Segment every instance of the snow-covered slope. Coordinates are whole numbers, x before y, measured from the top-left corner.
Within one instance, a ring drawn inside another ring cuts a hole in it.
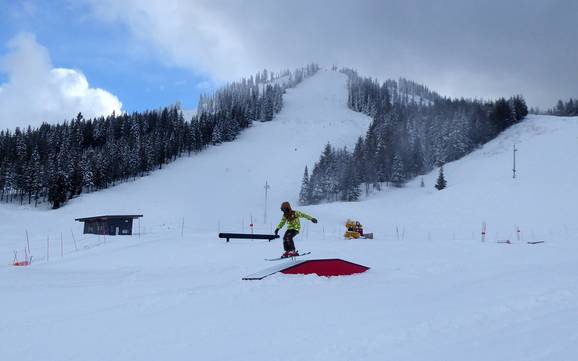
[[[572,360],[578,352],[578,229],[574,212],[577,195],[578,118],[530,117],[471,155],[444,167],[449,188],[438,193],[433,187],[437,172],[424,176],[426,188],[419,188],[419,179],[402,189],[389,189],[358,203],[337,203],[301,208],[321,220],[317,226],[305,222],[297,247],[313,251],[311,257],[339,257],[370,266],[371,270],[358,276],[328,279],[311,276],[273,276],[262,281],[242,281],[240,277],[271,265],[262,259],[280,254],[280,242],[234,241],[228,244],[216,237],[218,230],[247,231],[251,216],[258,229],[268,231],[280,215],[279,204],[282,200],[296,201],[304,165],[315,162],[327,140],[336,145],[352,144],[366,129],[370,119],[346,109],[346,79],[342,74],[323,71],[286,93],[284,110],[271,123],[257,124],[236,141],[179,161],[146,178],[102,192],[83,196],[57,211],[1,206],[0,253],[0,360],[157,360],[190,358],[208,360]],[[144,214],[140,236],[103,238],[79,235],[81,227],[73,217],[125,212]],[[344,219],[355,216],[377,235],[375,240],[342,241]],[[26,268],[9,267],[13,249],[24,249],[26,228],[30,234],[36,263]],[[516,142],[518,178],[511,179],[511,146]],[[264,181],[269,182],[268,219],[264,222]],[[487,242],[480,242],[481,222],[487,222]],[[45,258],[47,237],[51,238],[51,260]],[[512,244],[495,244],[498,239],[512,239]],[[529,245],[526,240],[546,240],[543,244]],[[60,232],[63,236],[64,256],[60,256]],[[71,229],[76,235],[78,251],[74,250]],[[521,228],[520,240],[516,237],[515,225]]]
[[[244,219],[248,226],[252,215],[254,223],[271,232],[271,216],[264,228],[265,206],[265,182],[269,184],[267,209],[269,213],[277,211],[281,202],[287,199],[296,203],[305,165],[312,165],[318,158],[326,143],[353,146],[358,137],[364,133],[369,125],[370,118],[347,109],[346,77],[341,73],[322,71],[314,77],[306,80],[296,89],[288,89],[284,99],[284,106],[273,122],[255,123],[253,127],[243,132],[237,141],[214,147],[190,158],[181,159],[160,171],[153,172],[150,176],[106,190],[80,197],[59,210],[47,212],[43,210],[37,211],[15,206],[1,206],[0,215],[6,222],[1,226],[15,237],[0,241],[0,257],[12,253],[11,249],[21,245],[26,228],[34,235],[41,231],[43,243],[48,234],[59,237],[62,230],[69,235],[71,229],[82,230],[73,218],[104,214],[144,214],[143,224],[144,228],[160,224],[181,224],[183,220],[189,229],[216,231],[219,225],[224,229],[240,228]]]
[[[425,188],[420,188],[421,177],[416,178],[403,189],[388,189],[360,203],[320,206],[324,210],[333,215],[337,221],[343,212],[351,212],[352,216],[367,220],[368,227],[379,230],[381,235],[397,238],[396,227],[409,239],[457,239],[466,240],[479,238],[482,223],[486,222],[488,235],[492,240],[517,238],[516,230],[520,229],[520,237],[528,241],[543,239],[562,240],[578,236],[578,224],[575,215],[578,198],[578,168],[575,163],[578,158],[578,118],[570,118],[530,115],[521,123],[507,130],[497,138],[471,154],[457,161],[444,166],[444,174],[449,186],[439,193],[434,187],[438,174],[438,169],[424,176]],[[514,143],[516,147],[516,179],[512,177]]]

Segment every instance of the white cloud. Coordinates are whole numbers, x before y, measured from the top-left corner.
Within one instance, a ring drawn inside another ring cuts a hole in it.
[[[488,0],[484,2],[449,0],[442,6],[427,0],[294,0],[290,1],[256,0],[83,0],[89,3],[98,18],[123,23],[143,44],[149,44],[166,63],[204,73],[218,81],[233,80],[264,68],[275,70],[300,66],[312,61],[324,66],[337,65],[357,68],[363,74],[382,78],[403,76],[424,83],[433,89],[452,96],[484,97],[505,96],[521,92],[526,95],[531,104],[552,105],[558,97],[575,96],[575,87],[578,77],[575,67],[578,57],[574,44],[578,41],[578,29],[572,16],[578,9],[578,3],[573,0],[561,0],[557,2]]]
[[[8,75],[8,82],[0,85],[0,128],[4,129],[17,127],[38,126],[44,122],[54,123],[72,119],[80,112],[87,118],[110,114],[114,111],[120,113],[122,105],[118,98],[105,90],[96,88],[91,88],[85,76],[78,70],[59,68],[53,68],[47,49],[36,42],[34,35],[27,33],[22,33],[13,38],[9,43],[10,52],[0,59],[0,71]]]
[[[215,2],[202,0],[186,1],[171,0],[165,1],[153,1],[130,0],[125,1],[105,0],[84,0],[90,3],[99,18],[108,21],[117,21],[127,24],[132,31],[136,38],[147,44],[151,43],[158,52],[159,57],[169,64],[191,69],[207,74],[216,80],[236,79],[239,75],[245,73],[247,63],[252,61],[247,42],[238,31],[236,20],[230,19],[221,12],[219,7],[215,7]]]

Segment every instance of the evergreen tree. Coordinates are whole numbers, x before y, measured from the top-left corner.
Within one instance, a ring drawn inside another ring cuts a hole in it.
[[[211,142],[214,146],[223,142],[223,133],[221,128],[221,123],[217,123],[214,127],[211,139]]]
[[[394,187],[400,187],[402,186],[405,179],[405,172],[403,163],[401,157],[397,154],[395,154],[393,158],[392,169],[391,181]]]
[[[80,167],[81,169],[83,182],[82,186],[88,192],[90,192],[94,186],[94,177],[92,169],[92,162],[93,162],[92,158],[94,154],[94,150],[90,149],[82,155]]]
[[[35,206],[37,205],[38,201],[39,194],[42,189],[43,170],[41,166],[39,153],[37,149],[34,149],[29,163],[28,170],[27,188],[28,192],[28,202],[30,205],[33,195],[35,202]]]
[[[370,191],[370,186],[379,190],[382,182],[392,182],[394,186],[400,186],[410,178],[428,171],[435,167],[437,160],[444,162],[456,160],[498,135],[503,130],[524,118],[528,112],[522,96],[514,96],[508,101],[502,98],[494,102],[484,102],[477,100],[444,98],[423,86],[405,79],[389,80],[380,85],[373,79],[359,77],[352,69],[345,69],[341,71],[348,76],[348,106],[353,110],[365,113],[374,118],[365,136],[359,139],[349,161],[346,150],[338,149],[333,150],[334,155],[333,168],[327,166],[323,160],[328,157],[325,149],[313,170],[310,181],[314,202],[335,200],[336,191],[345,200],[351,185],[365,183],[366,194]]]
[[[357,201],[361,195],[360,178],[355,172],[356,172],[352,159],[348,159],[346,162],[342,183],[343,191],[343,195],[342,200],[349,201]]]
[[[198,152],[213,144],[235,140],[241,130],[248,128],[263,112],[269,121],[281,110],[283,92],[318,71],[318,66],[312,65],[291,72],[287,71],[277,74],[270,72],[259,73],[256,82],[253,77],[230,84],[218,90],[212,95],[201,95],[197,113],[189,121],[185,120],[178,104],[156,110],[86,119],[79,113],[76,118],[61,124],[44,124],[33,130],[30,126],[25,133],[20,129],[0,131],[0,201],[11,202],[17,200],[23,203],[26,196],[29,203],[48,200],[55,209],[61,206],[69,199],[85,191],[97,191],[138,176],[143,176],[152,170],[176,159],[184,153]],[[273,82],[281,76],[288,76],[289,82]]]
[[[528,115],[528,109],[524,99],[519,95],[515,96],[510,99],[510,106],[513,112],[515,121],[518,122],[520,121]]]
[[[4,201],[4,195],[6,190],[7,178],[7,171],[5,166],[3,165],[5,164],[0,163],[0,193],[1,191],[0,197],[0,201]]]
[[[447,184],[447,183],[444,176],[443,169],[443,165],[441,165],[439,169],[439,173],[435,186],[436,189],[441,190],[445,188]]]
[[[52,162],[49,172],[49,178],[48,201],[52,204],[52,208],[56,209],[60,208],[62,204],[66,201],[67,197],[67,185],[68,181],[66,175],[66,174],[62,168],[63,164],[63,158],[62,154],[59,154],[56,160]]]
[[[572,99],[572,98],[567,101],[569,102],[564,102],[561,100],[558,101],[557,106],[547,111],[547,114],[561,116],[578,116],[578,99]]]
[[[307,166],[306,165],[304,172],[301,188],[299,196],[299,203],[302,205],[306,205],[310,204],[310,198],[311,194],[310,185],[309,175]]]
[[[495,102],[490,118],[498,130],[500,132],[504,130],[510,126],[514,123],[514,116],[509,104],[504,98],[502,98]]]

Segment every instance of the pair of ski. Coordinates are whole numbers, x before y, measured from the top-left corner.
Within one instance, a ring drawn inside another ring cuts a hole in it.
[[[304,256],[309,254],[312,252],[305,252],[303,253],[299,253],[301,254],[291,257],[281,257],[268,259],[264,259],[267,261],[271,261],[286,260],[291,260],[295,258]]]

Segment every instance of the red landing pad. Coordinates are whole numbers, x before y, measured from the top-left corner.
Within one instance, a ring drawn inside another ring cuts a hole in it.
[[[319,276],[331,277],[332,276],[345,276],[360,273],[367,271],[369,267],[364,266],[340,259],[318,259],[316,260],[312,260],[292,261],[281,264],[250,275],[243,278],[243,280],[259,280],[276,273],[280,272],[284,274],[315,274]]]

